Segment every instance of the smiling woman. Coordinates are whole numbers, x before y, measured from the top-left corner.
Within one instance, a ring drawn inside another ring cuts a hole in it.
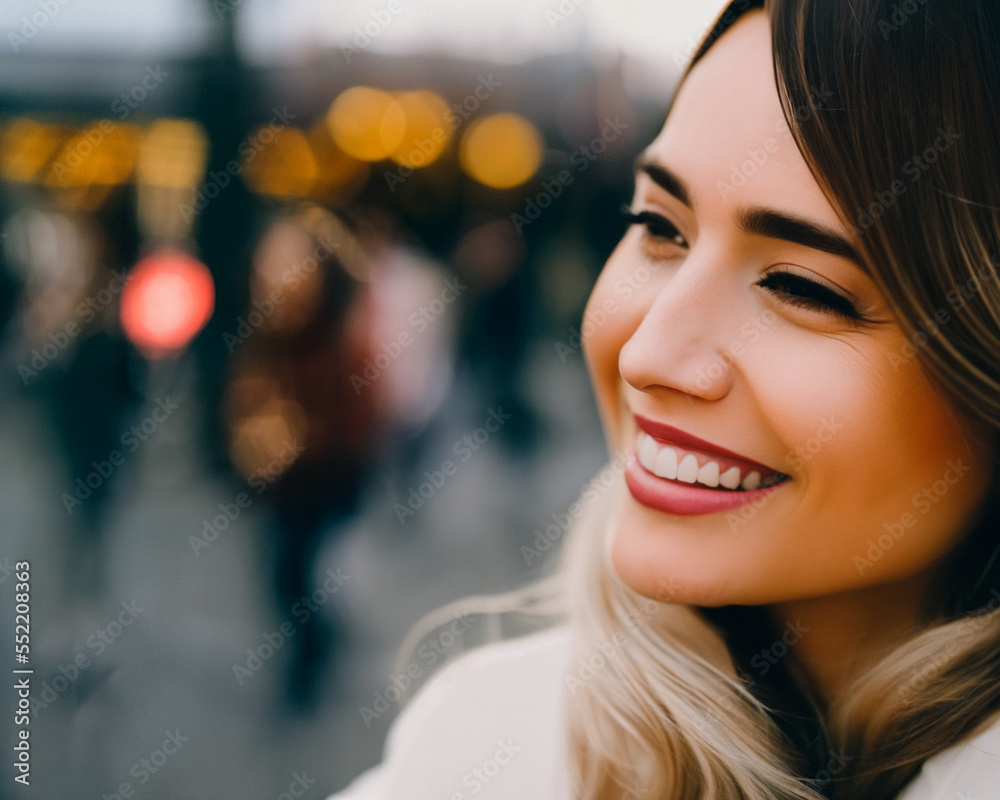
[[[914,14],[885,27],[885,4],[872,0],[737,0],[726,9],[685,72],[663,129],[638,160],[627,232],[608,260],[585,311],[583,345],[610,450],[624,458],[623,481],[583,504],[556,577],[481,609],[528,608],[541,597],[554,600],[564,623],[540,634],[484,647],[451,665],[420,691],[391,733],[385,760],[342,797],[464,797],[472,774],[478,796],[693,799],[936,798],[995,794],[1000,782],[1000,573],[996,451],[1000,414],[1000,293],[994,269],[1000,248],[1000,7],[990,2],[925,0]],[[478,768],[475,755],[507,734],[506,762]],[[641,272],[625,299],[615,288]]]

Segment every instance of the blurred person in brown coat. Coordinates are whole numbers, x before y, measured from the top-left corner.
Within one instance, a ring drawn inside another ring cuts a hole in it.
[[[234,355],[224,403],[231,459],[255,495],[265,495],[275,512],[273,560],[276,598],[281,619],[293,625],[287,695],[292,704],[304,708],[314,698],[334,643],[336,622],[328,601],[331,587],[313,579],[314,561],[325,534],[354,514],[374,456],[380,403],[378,384],[358,393],[350,378],[362,372],[375,351],[368,260],[355,237],[338,217],[313,205],[281,216],[268,227],[254,253],[248,309],[225,343]]]

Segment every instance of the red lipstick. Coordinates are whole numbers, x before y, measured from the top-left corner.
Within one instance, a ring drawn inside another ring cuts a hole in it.
[[[637,438],[636,449],[627,457],[625,473],[626,483],[633,497],[642,504],[666,513],[685,516],[728,511],[750,503],[757,504],[781,488],[788,480],[788,476],[746,456],[716,445],[679,429],[636,415],[636,422],[642,431]],[[656,455],[656,443],[666,446]],[[699,479],[695,478],[695,467],[699,468]],[[728,477],[724,474],[720,482],[720,472],[729,472]],[[737,480],[748,488],[738,488]],[[677,467],[679,457],[685,462]],[[766,477],[762,486],[760,479],[762,475]],[[686,475],[682,481],[680,471]],[[741,474],[747,481],[740,481]]]
[[[719,446],[688,433],[678,428],[637,415],[634,415],[638,427],[661,443],[699,452],[710,457],[721,457],[722,460],[736,462],[747,471],[756,470],[760,472],[762,476],[777,472],[775,469],[735,452]]]

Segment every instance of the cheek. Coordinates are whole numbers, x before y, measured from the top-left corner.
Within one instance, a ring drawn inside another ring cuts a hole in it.
[[[621,378],[619,370],[619,356],[622,348],[638,327],[655,291],[661,267],[643,262],[636,266],[629,265],[620,245],[608,260],[588,300],[581,323],[581,337],[583,354],[590,375],[608,442],[614,448],[620,447],[620,420],[622,409],[620,400]]]
[[[898,378],[884,388],[881,412],[875,422],[880,428],[878,436],[872,431],[873,457],[884,451],[881,490],[895,502],[877,525],[876,548],[864,541],[873,554],[884,554],[883,558],[873,559],[872,573],[892,577],[896,571],[926,567],[953,547],[985,499],[992,471],[981,447],[973,445],[968,424],[961,422],[947,400],[930,384],[915,360],[900,368]]]
[[[817,348],[814,341],[807,354],[791,346],[776,349],[782,353],[783,368],[770,370],[765,416],[786,422],[777,426],[787,447],[786,463],[801,486],[801,502],[794,515],[803,525],[790,527],[776,544],[775,561],[787,567],[815,564],[819,554],[824,565],[812,578],[848,584],[866,584],[898,579],[926,569],[951,548],[983,501],[991,474],[981,450],[970,451],[965,428],[954,416],[949,404],[928,382],[915,360],[896,368],[890,362],[894,338],[866,344],[866,349],[845,347],[845,342],[832,340]]]

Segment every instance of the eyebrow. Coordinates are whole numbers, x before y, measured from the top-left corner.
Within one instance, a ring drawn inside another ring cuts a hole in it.
[[[739,227],[747,233],[787,241],[851,260],[864,270],[864,264],[854,247],[841,235],[825,227],[798,217],[759,207],[739,207],[736,212]]]
[[[691,193],[686,183],[677,175],[661,164],[649,160],[641,153],[635,164],[634,172],[639,173],[644,173],[663,189],[675,197],[688,207],[693,207],[690,199]]]
[[[856,250],[845,237],[826,227],[797,216],[761,207],[751,207],[741,206],[736,209],[736,218],[738,227],[747,234],[779,239],[848,259],[867,272],[864,263]],[[651,161],[640,155],[636,162],[635,172],[645,174],[655,183],[688,207],[692,207],[690,188],[682,179],[662,164]]]

